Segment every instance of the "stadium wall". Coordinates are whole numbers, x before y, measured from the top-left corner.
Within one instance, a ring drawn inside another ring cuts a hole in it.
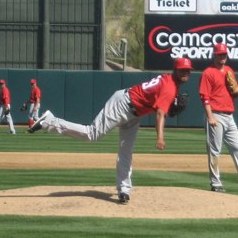
[[[27,114],[20,112],[19,108],[25,100],[29,97],[30,89],[30,79],[34,78],[38,79],[38,84],[42,90],[42,94],[41,113],[49,109],[58,116],[74,122],[79,122],[85,124],[90,123],[109,97],[117,90],[122,88],[126,88],[138,83],[148,80],[161,72],[124,72],[86,71],[52,70],[44,70],[36,69],[30,70],[8,69],[0,69],[0,78],[5,79],[11,92],[12,98],[12,113],[15,124],[22,124],[26,123]],[[188,92],[189,96],[189,103],[185,111],[175,118],[168,118],[166,125],[170,127],[203,127],[204,121],[204,115],[198,92],[199,81],[200,73],[193,72],[189,82],[181,86],[181,92]],[[155,115],[151,115],[143,118],[141,121],[141,126],[154,126]]]

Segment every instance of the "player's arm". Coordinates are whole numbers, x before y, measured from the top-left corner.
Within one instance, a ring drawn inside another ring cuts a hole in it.
[[[161,109],[158,109],[156,113],[156,126],[157,138],[156,145],[157,149],[161,150],[165,149],[164,133],[164,129],[166,113]]]
[[[5,115],[9,114],[10,110],[9,104],[10,106],[10,100],[9,93],[6,91],[4,91],[2,97],[3,106],[4,112]]]
[[[208,123],[212,126],[216,126],[217,124],[217,122],[216,118],[215,118],[210,105],[210,101],[209,98],[201,94],[200,95],[200,96],[202,103],[203,104],[207,119]]]
[[[210,103],[210,96],[212,89],[212,87],[209,80],[209,75],[208,77],[206,73],[203,73],[200,80],[199,92],[200,98],[201,101],[205,111],[208,123],[212,126],[216,126],[217,125],[217,121],[212,112],[212,111]]]

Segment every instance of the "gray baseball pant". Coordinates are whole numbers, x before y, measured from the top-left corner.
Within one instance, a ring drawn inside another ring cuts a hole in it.
[[[34,103],[30,103],[29,111],[28,115],[28,119],[30,119],[35,121],[39,119],[39,116],[40,104],[38,104],[37,109],[38,110],[34,111],[35,104]]]
[[[222,186],[222,183],[220,179],[219,162],[219,158],[222,150],[223,140],[228,149],[238,172],[238,132],[237,127],[232,114],[218,113],[213,113],[218,121],[218,125],[214,127],[207,123],[207,142],[208,160],[209,174],[210,178],[211,186],[217,187],[218,186]]]
[[[117,160],[117,167],[116,184],[118,192],[123,192],[129,194],[131,190],[132,186],[131,178],[132,168],[132,155],[135,141],[139,125],[139,117],[135,116],[130,105],[130,100],[128,92],[125,90],[116,91],[106,103],[104,107],[99,113],[94,120],[91,125],[85,125],[74,123],[58,118],[54,117],[44,121],[42,126],[49,131],[54,131],[61,134],[86,140],[91,141],[97,141],[101,137],[105,135],[114,128],[118,126],[119,130],[119,148]]]
[[[5,119],[6,119],[7,122],[9,126],[10,132],[14,134],[16,133],[14,126],[12,117],[10,111],[9,114],[5,115],[4,113],[4,109],[3,105],[0,105],[0,122]],[[8,105],[9,110],[10,109],[10,105]]]

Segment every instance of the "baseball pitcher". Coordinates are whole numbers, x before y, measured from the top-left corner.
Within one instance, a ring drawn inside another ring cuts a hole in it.
[[[190,59],[180,58],[175,61],[173,73],[160,75],[146,82],[133,86],[129,88],[116,91],[106,103],[104,107],[95,118],[91,125],[85,125],[73,123],[56,117],[48,110],[34,124],[29,131],[33,132],[42,128],[51,132],[55,131],[61,134],[91,141],[96,141],[117,126],[119,127],[119,136],[120,140],[117,161],[117,168],[116,185],[118,193],[119,203],[126,204],[129,200],[132,187],[131,175],[132,173],[132,157],[133,149],[141,117],[152,113],[156,113],[156,130],[157,134],[156,145],[157,149],[161,150],[165,149],[166,144],[164,138],[164,130],[165,120],[168,113],[178,94],[179,86],[189,80],[190,73],[192,68]]]

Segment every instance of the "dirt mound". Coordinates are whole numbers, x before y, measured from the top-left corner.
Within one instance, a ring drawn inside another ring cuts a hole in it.
[[[171,187],[135,187],[132,193],[130,201],[128,205],[122,205],[118,204],[115,188],[111,187],[77,186],[40,186],[35,187],[0,191],[0,214],[36,215],[39,216],[86,216],[109,217],[146,218],[164,218],[168,219],[181,218],[238,218],[238,196],[194,189]]]

